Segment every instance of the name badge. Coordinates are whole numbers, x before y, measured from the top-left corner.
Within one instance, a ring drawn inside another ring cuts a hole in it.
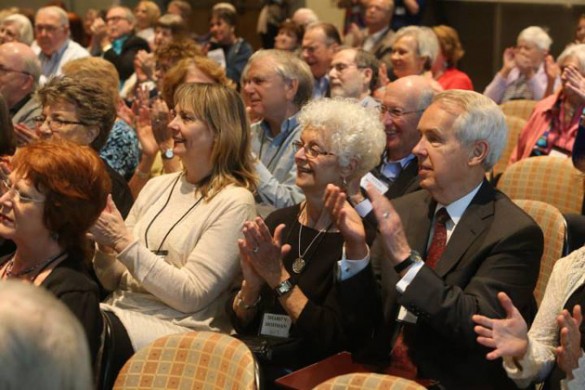
[[[289,337],[290,329],[292,322],[291,318],[287,315],[281,314],[265,313],[263,317],[260,335],[287,338]]]
[[[402,322],[413,324],[416,324],[417,320],[417,317],[402,306],[400,306],[399,312],[397,317],[397,321]]]
[[[211,59],[220,65],[220,67],[224,68],[225,70],[226,66],[226,58],[223,49],[220,48],[208,51],[207,56],[207,57]]]
[[[549,156],[554,157],[568,158],[570,155],[571,154],[567,151],[560,148],[554,147],[553,147],[549,153]]]
[[[380,193],[385,194],[388,190],[388,185],[381,180],[377,178],[370,172],[367,173],[367,174],[363,176],[360,182],[361,187],[365,189],[367,189],[368,184],[370,184],[377,189]]]

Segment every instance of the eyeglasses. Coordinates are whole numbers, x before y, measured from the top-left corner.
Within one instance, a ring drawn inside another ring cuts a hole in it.
[[[42,116],[38,116],[33,118],[33,120],[37,128],[40,128],[46,121],[49,128],[52,132],[57,132],[67,125],[82,125],[86,126],[85,122],[77,121],[72,121],[55,118],[46,117]]]
[[[325,156],[329,155],[334,156],[335,154],[329,152],[321,151],[317,148],[317,146],[313,144],[309,145],[307,145],[300,141],[294,141],[292,144],[295,149],[295,152],[297,152],[302,148],[304,151],[305,155],[309,158],[313,159],[317,158],[321,155]]]
[[[30,196],[24,194],[15,188],[14,184],[12,184],[8,178],[0,178],[0,193],[2,196],[9,192],[10,197],[15,200],[21,203],[42,203],[46,201],[43,199],[37,199]]]
[[[380,112],[382,116],[386,114],[386,113],[390,115],[391,117],[396,118],[402,117],[402,116],[415,113],[420,113],[424,111],[424,109],[408,111],[403,111],[402,109],[396,108],[390,108],[384,105],[380,105]]]
[[[0,74],[6,74],[11,72],[16,73],[25,74],[23,75],[31,76],[31,74],[27,72],[10,68],[3,66],[5,65],[0,65]]]
[[[48,33],[53,33],[57,31],[59,29],[64,27],[65,26],[46,25],[35,25],[34,30],[35,28],[35,32],[39,33],[43,31],[47,32]]]
[[[110,16],[112,17],[107,17],[106,20],[107,23],[113,22],[116,23],[122,20],[127,20],[127,18],[126,17],[118,16]]]
[[[354,66],[358,69],[362,69],[364,68],[363,66],[359,66],[356,64],[350,64],[338,63],[331,66],[331,70],[334,69],[339,73],[341,73],[343,72],[350,67]]]

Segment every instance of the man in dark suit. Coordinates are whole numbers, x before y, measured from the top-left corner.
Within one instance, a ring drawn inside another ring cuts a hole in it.
[[[103,58],[114,64],[119,74],[121,85],[134,73],[134,67],[133,62],[136,55],[139,50],[151,51],[147,41],[139,37],[134,35],[135,18],[130,8],[115,6],[108,10],[106,21],[106,27],[108,39],[111,43],[110,47],[104,48]]]
[[[423,112],[430,104],[435,94],[431,81],[423,76],[407,76],[390,83],[386,88],[381,108],[381,118],[385,126],[387,143],[381,164],[363,177],[361,181],[361,190],[356,183],[350,183],[347,190],[350,200],[360,215],[374,226],[376,223],[369,200],[364,197],[362,192],[368,184],[373,185],[390,200],[420,189],[418,178],[418,169],[417,158],[411,151],[420,139],[417,127]]]
[[[476,313],[503,319],[506,315],[496,296],[500,290],[509,294],[529,324],[537,308],[532,294],[536,283],[543,246],[542,232],[533,220],[485,180],[485,174],[498,159],[504,146],[507,131],[502,112],[491,100],[475,92],[454,90],[438,94],[417,125],[422,138],[412,150],[418,159],[420,185],[425,190],[409,194],[391,203],[371,186],[368,190],[380,231],[379,243],[383,253],[382,270],[383,295],[387,324],[384,328],[386,345],[393,348],[390,354],[391,367],[424,378],[437,379],[446,389],[498,389],[515,388],[514,384],[508,379],[500,361],[489,361],[484,357],[488,351],[476,343],[471,316]],[[372,255],[377,251],[374,244]]]

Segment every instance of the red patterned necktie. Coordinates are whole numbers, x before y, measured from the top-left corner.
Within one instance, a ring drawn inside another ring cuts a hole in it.
[[[427,254],[426,263],[427,266],[434,269],[442,255],[446,246],[447,240],[447,236],[446,223],[450,218],[446,208],[443,207],[437,211],[435,217],[434,232],[430,247]]]

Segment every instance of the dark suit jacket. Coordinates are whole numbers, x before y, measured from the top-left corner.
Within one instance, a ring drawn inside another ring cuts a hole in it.
[[[393,183],[390,184],[388,189],[384,195],[391,200],[395,199],[409,193],[417,191],[421,189],[418,176],[418,159],[415,157],[398,176]],[[374,227],[377,227],[377,222],[373,210],[363,218]],[[378,173],[371,172],[376,176]]]
[[[122,83],[130,77],[134,72],[134,68],[133,64],[134,58],[139,50],[144,50],[150,53],[150,48],[147,41],[142,38],[132,35],[123,44],[121,53],[119,55],[111,48],[104,53],[103,58],[114,64],[119,74]]]
[[[451,236],[447,246],[435,269],[423,266],[403,295],[397,292],[396,284],[399,279],[387,258],[381,270],[385,316],[388,323],[385,328],[388,346],[399,328],[395,320],[400,304],[419,317],[416,325],[405,326],[405,339],[421,377],[437,379],[448,389],[492,388],[496,389],[517,388],[507,377],[500,360],[490,362],[485,357],[487,350],[477,343],[471,316],[477,313],[492,317],[506,317],[495,295],[500,291],[506,292],[530,324],[537,309],[533,293],[536,284],[543,247],[543,235],[537,224],[503,194],[485,181],[466,210]],[[393,203],[402,220],[409,244],[424,257],[436,204],[427,191],[419,191],[400,198]]]

